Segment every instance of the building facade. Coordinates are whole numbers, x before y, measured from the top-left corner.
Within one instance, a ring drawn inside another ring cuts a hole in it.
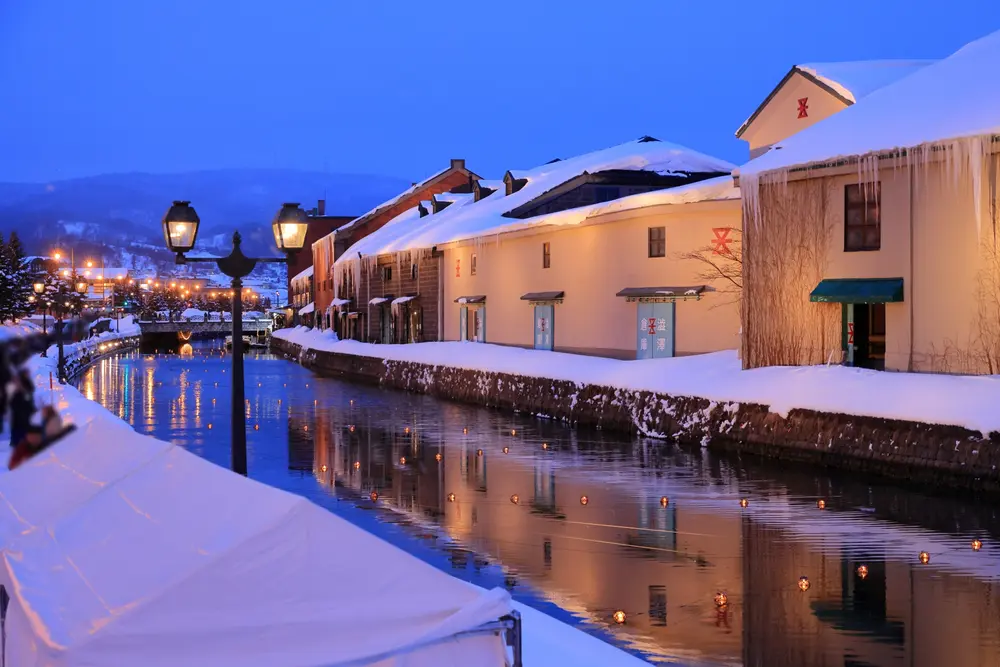
[[[438,194],[464,190],[471,193],[472,182],[480,177],[467,169],[464,159],[452,159],[448,167],[418,183],[396,197],[381,204],[365,214],[350,221],[312,243],[312,262],[315,272],[315,307],[321,315],[321,322],[330,326],[339,316],[332,307],[333,301],[337,298],[333,265],[349,247],[381,228],[399,215]],[[354,303],[355,309],[351,311],[341,304],[340,311],[356,313],[354,320],[361,316]]]
[[[974,82],[991,73],[1000,54],[1000,33],[993,34],[943,60],[925,66],[801,134],[780,141],[781,149],[767,152],[739,169],[739,182],[746,212],[742,344],[745,367],[837,363],[873,369],[966,373],[1000,373],[1000,245],[997,240],[999,158],[995,138],[982,130],[1000,124],[992,89],[986,96]],[[909,109],[905,124],[894,115],[899,108]]]
[[[627,359],[681,356],[738,347],[739,311],[737,286],[722,275],[736,273],[741,218],[738,194],[727,182],[715,199],[692,203],[645,205],[597,214],[580,225],[543,227],[502,235],[498,242],[449,244],[443,247],[444,283],[444,339],[483,342]],[[711,260],[720,265],[722,272],[712,269]]]

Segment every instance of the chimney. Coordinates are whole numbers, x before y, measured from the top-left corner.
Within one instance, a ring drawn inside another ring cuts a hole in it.
[[[317,216],[325,216],[325,199],[319,199],[317,203]]]
[[[451,169],[465,169],[465,159],[451,159]]]

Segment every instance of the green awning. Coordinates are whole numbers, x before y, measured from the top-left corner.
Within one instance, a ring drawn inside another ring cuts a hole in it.
[[[890,278],[886,279],[823,279],[810,294],[810,301],[815,302],[856,303],[879,303],[902,302],[904,294],[904,284],[902,278]]]

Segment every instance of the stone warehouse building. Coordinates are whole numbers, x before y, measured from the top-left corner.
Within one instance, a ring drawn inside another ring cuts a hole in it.
[[[448,167],[417,183],[399,195],[381,204],[370,211],[338,227],[312,243],[312,264],[315,270],[315,306],[318,324],[339,329],[348,325],[340,323],[340,315],[356,320],[362,315],[355,304],[339,304],[334,307],[335,292],[333,272],[333,264],[350,246],[379,229],[405,211],[437,194],[470,188],[470,182],[480,178],[466,168],[464,159],[452,159]],[[352,326],[357,329],[356,322]]]
[[[998,238],[998,136],[1000,132],[1000,88],[981,84],[992,77],[1000,57],[1000,31],[968,45],[946,59],[922,67],[846,109],[785,140],[738,170],[745,217],[743,327],[744,366],[838,363],[893,370],[1000,373],[1000,242]]]
[[[740,218],[739,195],[729,175],[733,165],[671,143],[645,137],[622,145],[522,171],[508,171],[502,181],[474,180],[471,189],[433,196],[406,211],[349,249],[336,263],[339,302],[366,305],[354,337],[385,342],[432,340],[465,340],[627,358],[652,358],[736,348],[739,327],[737,298],[732,285],[712,266],[725,267],[735,277]]]

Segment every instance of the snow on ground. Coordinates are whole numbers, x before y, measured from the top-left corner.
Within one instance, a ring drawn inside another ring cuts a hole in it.
[[[579,667],[638,667],[647,663],[619,649],[537,610],[516,602],[514,606],[522,615],[524,663],[527,667],[539,667],[558,664],[570,664]],[[75,424],[97,445],[112,438],[139,439],[149,438],[135,432],[130,426],[97,403],[87,399],[72,385],[49,384],[49,377],[56,374],[56,359],[52,356],[45,358],[34,356],[27,365],[37,385],[36,398],[40,403],[50,403],[54,405],[65,423]],[[28,328],[17,327],[0,327],[0,339],[21,335]],[[89,346],[100,345],[98,336],[76,345]],[[0,462],[0,474],[10,474],[6,467]],[[318,340],[329,340],[329,336],[311,336]],[[104,336],[115,337],[113,333]]]
[[[678,396],[694,396],[716,401],[748,402],[769,406],[771,411],[785,416],[795,408],[965,427],[986,434],[1000,429],[1000,376],[962,376],[884,372],[838,366],[774,367],[743,371],[736,351],[663,359],[628,361],[476,343],[452,342],[386,345],[334,340],[324,333],[300,328],[275,331],[274,336],[314,349],[395,360],[538,377],[633,390],[645,390]]]

